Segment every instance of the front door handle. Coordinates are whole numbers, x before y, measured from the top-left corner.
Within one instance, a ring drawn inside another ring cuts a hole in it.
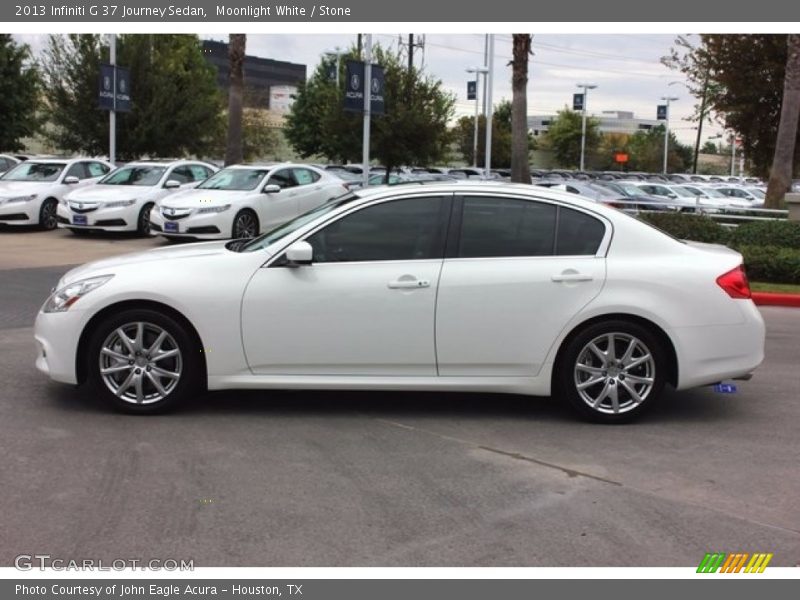
[[[579,282],[592,281],[593,277],[590,275],[577,272],[564,272],[560,274],[551,276],[551,280],[554,282]]]
[[[417,279],[412,276],[403,276],[398,279],[388,283],[388,288],[393,289],[414,289],[430,287],[430,281]]]

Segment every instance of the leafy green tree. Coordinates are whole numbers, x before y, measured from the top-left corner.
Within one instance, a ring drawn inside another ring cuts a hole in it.
[[[682,72],[687,76],[690,89],[696,98],[702,99],[704,81],[708,78],[706,94],[707,108],[718,115],[725,127],[734,131],[742,139],[744,152],[754,173],[763,177],[768,177],[775,152],[784,88],[788,51],[787,34],[706,34],[700,36],[699,43],[693,44],[688,38],[678,37],[671,53],[662,59],[665,64]],[[800,170],[800,143],[796,143],[794,150],[794,174]]]
[[[629,138],[626,150],[629,155],[628,169],[634,171],[661,172],[663,168],[664,136],[665,132],[664,126],[661,125],[646,131],[640,130]],[[690,147],[680,143],[672,132],[669,133],[668,172],[685,172],[691,167],[693,153]]]
[[[511,165],[512,135],[511,119],[512,115],[512,104],[508,101],[501,101],[494,109],[492,123],[492,163],[491,168],[507,168]],[[460,153],[468,164],[476,164],[480,167],[485,166],[485,130],[486,120],[484,115],[480,115],[478,119],[478,151],[477,162],[473,162],[474,130],[474,117],[464,116],[458,120],[452,131],[452,135]],[[533,140],[529,135],[529,150],[533,147]]]
[[[383,66],[385,75],[384,95],[386,115],[374,115],[371,122],[371,154],[383,165],[387,167],[387,175],[393,168],[403,165],[423,165],[438,162],[445,156],[450,139],[447,124],[453,112],[454,97],[443,90],[441,81],[426,75],[416,68],[408,69],[396,54],[377,46],[374,50],[373,62]],[[322,156],[334,161],[360,161],[362,149],[362,114],[345,112],[343,108],[344,68],[346,59],[358,57],[356,51],[352,49],[347,56],[342,57],[339,90],[330,75],[334,59],[324,58],[308,81],[299,87],[291,112],[287,117],[284,133],[296,152],[303,157]]]
[[[704,154],[718,154],[718,147],[711,141],[706,141],[702,147],[700,152]]]
[[[118,37],[118,64],[128,67],[131,72],[132,111],[128,113],[117,113],[117,146],[120,157],[203,155],[211,146],[222,124],[222,102],[213,67],[204,60],[199,39],[192,35],[147,35],[131,34]],[[53,144],[64,150],[100,154],[108,152],[108,114],[98,108],[97,91],[100,65],[108,60],[108,49],[102,42],[101,36],[72,34],[67,36],[51,36],[43,63],[48,118],[53,127],[48,134]]]
[[[552,121],[544,138],[544,147],[551,149],[558,165],[567,168],[577,168],[580,163],[581,140],[582,134],[582,116],[580,112],[575,111],[565,108],[559,111],[556,118]],[[599,120],[587,116],[586,123],[586,135],[585,150],[587,157],[595,152],[599,145],[601,138],[599,131]]]
[[[249,161],[261,159],[275,159],[280,145],[280,137],[276,124],[270,118],[268,111],[262,109],[248,108],[243,108],[241,130],[241,137],[242,157],[236,162]],[[228,134],[224,129],[219,129],[210,149],[211,156],[224,156],[228,146]],[[224,114],[223,119],[228,117]]]
[[[32,63],[28,45],[16,45],[9,34],[0,34],[0,149],[14,151],[23,148],[22,139],[36,134],[41,123],[37,110],[40,104],[40,77],[37,69]]]

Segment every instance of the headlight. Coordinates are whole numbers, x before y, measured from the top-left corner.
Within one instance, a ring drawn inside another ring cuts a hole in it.
[[[204,207],[198,210],[198,214],[219,213],[223,212],[229,209],[231,207],[230,203],[225,205]]]
[[[64,312],[78,300],[85,295],[103,285],[111,279],[114,275],[104,275],[76,281],[66,285],[52,293],[45,303],[43,309],[44,313]]]
[[[136,199],[132,199],[128,200],[116,201],[109,202],[103,205],[104,208],[110,208],[125,207],[133,205],[136,201]]]
[[[38,194],[32,194],[32,195],[12,197],[7,198],[6,201],[8,203],[17,203],[28,202],[36,199]]]

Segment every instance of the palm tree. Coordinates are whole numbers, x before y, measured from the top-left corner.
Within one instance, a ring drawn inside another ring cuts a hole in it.
[[[787,59],[784,80],[783,98],[775,151],[772,165],[765,203],[765,208],[779,208],[784,196],[791,186],[795,148],[798,132],[798,121],[800,117],[800,34],[789,34],[787,42]]]
[[[528,34],[513,34],[512,87],[512,135],[511,158],[511,181],[531,184],[531,178],[529,164],[529,146],[527,120],[527,93],[528,71],[528,58],[531,53],[531,46],[532,36]]]
[[[229,76],[228,127],[225,160],[225,166],[243,162],[243,146],[242,123],[244,75],[243,67],[246,47],[246,34],[229,34],[229,56],[230,72]]]

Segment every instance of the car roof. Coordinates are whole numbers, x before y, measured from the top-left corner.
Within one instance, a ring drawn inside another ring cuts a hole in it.
[[[128,162],[121,166],[170,166],[184,164],[200,164],[208,166],[214,166],[209,163],[201,160],[183,159],[177,159],[173,160],[165,159],[154,159],[152,160],[137,160]]]

